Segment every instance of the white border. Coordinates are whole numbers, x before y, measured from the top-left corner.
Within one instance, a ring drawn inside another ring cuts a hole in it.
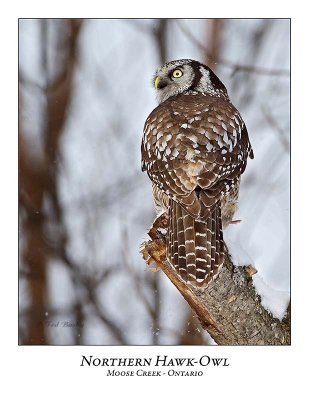
[[[212,8],[212,3],[204,1],[187,3],[178,1],[171,2],[153,2],[143,5],[139,0],[134,8],[132,1],[114,4],[114,10],[106,9],[106,2],[75,2],[53,1],[48,4],[42,1],[12,2],[6,4],[6,12],[2,13],[1,28],[1,97],[1,201],[2,218],[1,225],[1,258],[2,264],[1,311],[1,353],[5,376],[2,372],[3,384],[9,398],[14,398],[19,394],[26,399],[40,399],[98,397],[103,398],[107,396],[150,399],[171,395],[186,398],[196,395],[203,397],[239,399],[246,398],[276,398],[287,399],[304,388],[306,364],[302,365],[308,346],[305,309],[308,281],[308,258],[305,253],[308,246],[306,231],[308,225],[306,209],[308,202],[307,189],[308,161],[308,97],[306,93],[308,86],[307,38],[309,37],[306,7],[290,7],[281,2],[244,2],[234,1],[215,3],[216,9]],[[292,219],[292,300],[293,310],[292,337],[293,343],[291,347],[97,347],[92,346],[74,347],[17,347],[17,135],[17,17],[71,17],[204,17],[292,17],[292,88]],[[224,371],[211,369],[203,380],[199,378],[105,378],[101,368],[83,368],[79,366],[82,354],[93,354],[99,356],[133,356],[150,357],[159,354],[195,357],[205,354],[229,358],[231,366]]]

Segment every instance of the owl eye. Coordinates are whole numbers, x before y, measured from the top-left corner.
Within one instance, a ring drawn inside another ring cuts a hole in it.
[[[172,76],[175,78],[178,78],[182,76],[183,74],[182,70],[178,69],[176,69],[172,72]]]

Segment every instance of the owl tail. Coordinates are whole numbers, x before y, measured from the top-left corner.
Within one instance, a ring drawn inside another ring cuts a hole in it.
[[[205,221],[198,221],[193,217],[175,201],[171,200],[169,211],[169,223],[167,253],[167,259],[185,281],[197,287],[204,287],[217,275],[224,261],[224,247],[221,218],[220,206],[215,207],[209,216]]]

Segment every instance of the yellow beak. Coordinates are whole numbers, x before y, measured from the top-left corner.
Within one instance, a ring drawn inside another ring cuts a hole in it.
[[[158,76],[155,78],[154,85],[157,90],[157,87],[161,78]]]

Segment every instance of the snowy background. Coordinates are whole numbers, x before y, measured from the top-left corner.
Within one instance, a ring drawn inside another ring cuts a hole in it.
[[[63,344],[137,344],[212,344],[211,338],[201,331],[186,303],[163,274],[146,272],[146,266],[139,253],[139,244],[147,238],[146,232],[154,217],[150,180],[140,169],[140,144],[145,119],[156,105],[151,79],[158,65],[172,59],[191,58],[208,64],[226,85],[233,103],[240,111],[246,123],[256,159],[250,160],[242,181],[238,213],[234,218],[243,220],[240,224],[230,226],[226,233],[226,240],[232,250],[234,262],[240,265],[252,263],[260,274],[256,284],[259,291],[264,293],[265,304],[280,316],[287,304],[290,272],[290,156],[289,152],[290,108],[290,25],[288,20],[257,19],[209,20],[32,20],[20,20],[19,40],[20,112],[20,157],[26,162],[20,161],[20,343]],[[274,291],[266,290],[263,281]]]

